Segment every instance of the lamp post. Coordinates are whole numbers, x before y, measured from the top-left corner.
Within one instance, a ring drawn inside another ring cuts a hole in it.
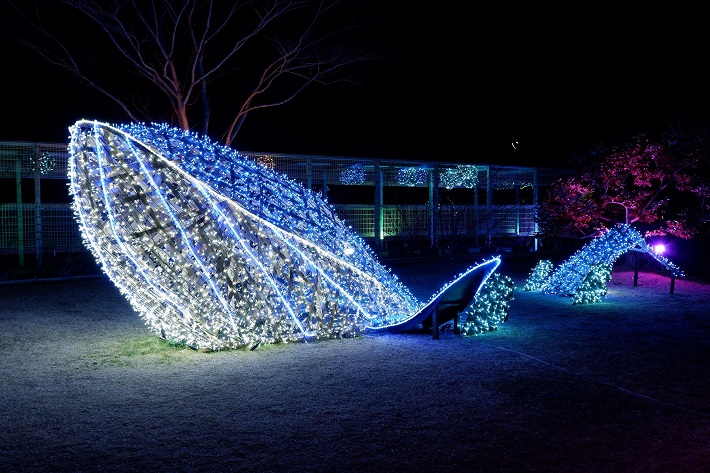
[[[637,287],[638,283],[638,279],[639,261],[640,257],[639,255],[639,251],[634,251],[634,270],[633,287]],[[625,211],[625,221],[626,225],[630,225],[629,207],[622,203],[618,202],[610,202],[607,204],[612,204],[619,205],[623,207]]]

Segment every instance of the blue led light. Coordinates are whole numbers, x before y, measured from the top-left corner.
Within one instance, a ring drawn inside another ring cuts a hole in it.
[[[341,172],[340,176],[340,180],[342,184],[347,185],[360,185],[365,182],[366,174],[365,170],[361,164],[357,164],[347,168]]]
[[[606,284],[611,280],[612,268],[612,264],[608,263],[599,263],[591,267],[590,271],[585,277],[577,292],[574,294],[572,304],[594,303],[600,301],[607,293],[607,288]]]
[[[455,168],[442,170],[440,173],[440,186],[450,189],[458,187],[467,188],[475,188],[478,183],[478,168],[474,165],[460,165]]]
[[[425,185],[428,180],[428,170],[423,166],[418,166],[416,167],[407,167],[399,169],[397,173],[397,182],[399,185],[411,187]]]

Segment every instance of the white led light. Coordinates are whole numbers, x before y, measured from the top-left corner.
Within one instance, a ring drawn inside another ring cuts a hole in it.
[[[535,291],[541,289],[553,268],[551,261],[547,260],[540,260],[537,264],[528,278],[523,288],[526,291]]]
[[[440,186],[448,189],[452,189],[457,187],[470,188],[475,188],[478,183],[478,168],[474,165],[460,165],[455,168],[442,170],[440,173]]]
[[[342,184],[347,185],[360,185],[364,183],[366,175],[365,170],[361,164],[357,164],[343,170],[340,175],[340,180]]]
[[[426,168],[422,166],[416,167],[408,167],[399,169],[397,173],[397,182],[399,185],[411,187],[423,185],[427,183],[428,179],[428,172]]]

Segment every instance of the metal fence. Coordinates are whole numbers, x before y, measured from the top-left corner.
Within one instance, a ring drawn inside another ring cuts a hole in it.
[[[477,209],[472,206],[460,205],[439,205],[439,223],[438,234],[441,238],[456,240],[469,240],[480,239],[484,241],[491,239],[511,237],[533,237],[536,233],[535,218],[535,205],[500,205]],[[384,238],[392,240],[423,240],[430,238],[430,210],[428,205],[383,205]],[[351,226],[364,239],[374,238],[375,218],[372,207],[367,205],[336,205],[334,207],[338,216]]]
[[[85,248],[69,202],[67,188],[67,172],[68,154],[66,144],[27,142],[0,142],[0,253],[2,266],[25,268],[25,256],[29,257],[32,266],[42,267],[44,255],[88,252]],[[11,261],[7,255],[17,255]]]
[[[268,166],[320,194],[331,203],[339,216],[361,236],[382,249],[381,242],[416,241],[434,243],[464,242],[469,246],[489,244],[497,238],[505,244],[516,244],[514,239],[530,239],[536,235],[535,210],[539,189],[567,173],[560,170],[525,167],[486,165],[466,166],[475,170],[475,184],[464,197],[453,195],[439,201],[434,177],[461,167],[461,163],[431,163],[346,157],[243,152],[244,156]],[[39,265],[43,254],[87,252],[73,215],[66,186],[68,154],[67,145],[59,143],[0,142],[0,254],[28,255],[35,255]],[[422,170],[427,179],[403,183],[400,178],[404,168]],[[425,203],[407,202],[406,189],[418,189],[420,202],[423,194]],[[350,170],[355,170],[356,182],[347,182],[344,177]],[[395,191],[397,198],[393,198],[383,191]]]
[[[33,204],[0,204],[0,253],[7,254],[30,253],[28,254],[67,252],[79,252],[85,250],[80,233],[69,204],[54,204],[50,203],[37,206]]]

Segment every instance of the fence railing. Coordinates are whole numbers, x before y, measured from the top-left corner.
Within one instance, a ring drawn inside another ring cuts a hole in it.
[[[31,204],[21,204],[21,217],[16,204],[0,204],[0,254],[34,253],[79,252],[85,250],[81,235],[69,204],[43,204],[39,207]],[[509,205],[477,210],[469,206],[440,206],[438,235],[445,240],[471,240],[477,238],[483,242],[490,238],[529,236],[534,235],[534,205]],[[430,234],[430,213],[427,205],[383,205],[384,238],[388,240],[426,240]],[[334,205],[337,215],[364,239],[374,238],[375,221],[371,205]],[[41,224],[38,228],[37,211],[41,216]]]
[[[535,235],[535,205],[501,205],[477,208],[472,205],[440,205],[438,211],[438,228],[436,233],[440,238],[448,240],[468,240],[477,239],[484,241],[495,238],[514,237],[527,237]],[[383,238],[393,240],[427,239],[431,234],[431,213],[428,205],[384,205],[382,209],[383,219]],[[348,224],[364,239],[374,238],[375,218],[372,205],[334,205],[337,215]]]
[[[31,204],[0,204],[0,253],[9,254],[17,254],[21,251],[32,254],[36,253],[79,252],[85,250],[77,223],[74,219],[70,204],[43,204],[39,206]],[[22,210],[18,215],[18,208]],[[38,213],[41,221],[37,219]]]
[[[383,241],[401,242],[406,240],[460,242],[476,245],[490,245],[493,239],[531,238],[535,235],[534,211],[539,186],[546,184],[559,175],[560,171],[523,167],[478,165],[478,187],[470,190],[465,205],[455,202],[439,203],[433,215],[429,204],[393,205],[381,201],[377,204],[337,204],[331,195],[327,195],[340,218],[362,237],[380,247],[377,236]],[[70,204],[68,197],[66,187],[68,154],[67,145],[60,143],[0,142],[0,255],[20,255],[19,262],[22,267],[23,255],[36,256],[35,264],[41,264],[43,254],[87,252]],[[408,167],[429,165],[425,163],[378,160],[363,158],[254,153],[246,152],[243,156],[261,161],[319,193],[326,194],[329,187],[342,186],[342,171],[354,163],[367,169],[366,180],[361,184],[374,190],[364,192],[372,196],[377,188],[403,187],[398,181],[398,171]],[[496,205],[498,193],[515,192],[517,205]],[[441,169],[455,168],[457,163],[437,163]],[[425,191],[428,184],[431,197],[431,182],[417,185]],[[518,199],[517,194],[530,193],[525,199]]]

